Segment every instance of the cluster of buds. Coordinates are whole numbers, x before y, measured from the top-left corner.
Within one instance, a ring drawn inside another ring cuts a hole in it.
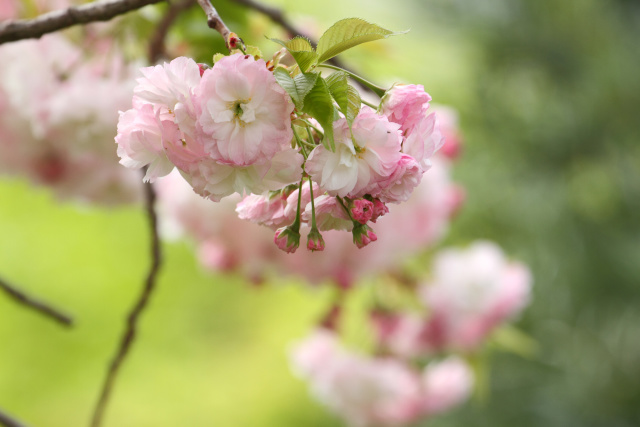
[[[282,51],[266,62],[256,48],[247,47],[238,39],[238,48],[227,56],[216,54],[212,68],[204,67],[183,56],[165,64],[141,69],[143,74],[134,90],[133,108],[121,113],[116,140],[121,163],[132,168],[147,167],[146,181],[153,181],[176,167],[198,194],[216,202],[232,194],[246,196],[237,208],[241,218],[274,228],[277,247],[291,254],[299,247],[301,226],[308,226],[307,249],[320,252],[326,246],[320,231],[343,230],[353,233],[353,242],[360,248],[378,239],[370,224],[389,211],[386,204],[405,202],[430,166],[430,158],[445,142],[438,128],[436,115],[429,110],[430,97],[420,85],[397,85],[386,91],[370,85],[382,98],[378,106],[363,105],[357,90],[347,82],[349,76],[365,81],[340,69],[324,77],[318,70],[325,61],[346,48],[340,41],[349,25],[374,34],[393,34],[375,25],[352,19],[339,22],[322,36],[316,52],[306,39],[298,38],[285,42],[278,41],[295,60],[294,66],[281,64]]]

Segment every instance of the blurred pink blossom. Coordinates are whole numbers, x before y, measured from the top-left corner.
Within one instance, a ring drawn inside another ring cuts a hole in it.
[[[83,59],[84,52],[58,34],[49,34],[38,40],[26,40],[0,46],[0,122],[0,168],[4,174],[25,177],[31,181],[52,188],[59,197],[110,204],[135,201],[140,196],[139,175],[119,166],[113,151],[113,133],[117,120],[117,110],[127,108],[131,101],[133,67],[125,64],[117,53],[108,58],[93,56]]]
[[[300,377],[308,381],[313,396],[346,421],[348,425],[356,427],[381,426],[400,426],[409,424],[431,415],[448,410],[465,400],[470,393],[473,381],[470,369],[460,359],[454,358],[428,364],[422,372],[400,360],[390,357],[374,357],[350,352],[341,345],[333,332],[320,328],[302,342],[298,344],[291,354],[292,369]]]

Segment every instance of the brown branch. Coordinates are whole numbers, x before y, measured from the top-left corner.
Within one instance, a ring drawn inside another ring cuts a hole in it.
[[[169,8],[163,18],[158,24],[156,29],[150,40],[148,54],[150,64],[153,64],[163,57],[166,57],[166,52],[165,39],[169,30],[178,16],[184,11],[196,4],[196,0],[184,0],[179,2],[171,2]]]
[[[103,385],[101,393],[92,418],[91,426],[96,427],[100,426],[109,397],[120,368],[130,349],[136,337],[137,327],[139,317],[147,305],[151,295],[155,288],[157,275],[161,265],[162,256],[159,236],[158,232],[157,215],[155,209],[155,205],[156,193],[151,183],[144,184],[145,190],[145,206],[151,234],[151,265],[142,291],[135,305],[128,314],[126,329],[123,335],[118,349],[109,367],[105,381]]]
[[[5,427],[26,427],[26,425],[8,415],[4,413],[0,410],[0,425],[4,426]]]
[[[305,37],[310,40],[313,38],[311,37],[292,25],[285,17],[283,12],[279,9],[275,7],[268,6],[253,0],[232,0],[236,3],[245,6],[258,12],[266,16],[287,31],[291,37],[297,36],[297,35]]]
[[[207,22],[209,27],[219,32],[225,41],[225,43],[230,50],[229,44],[229,40],[231,32],[223,21],[215,8],[212,4],[210,0],[196,0],[205,13],[207,17]]]
[[[114,17],[140,8],[147,5],[157,3],[164,0],[98,0],[84,5],[74,6],[61,10],[53,11],[28,20],[11,20],[0,23],[0,44],[23,39],[38,38],[45,34],[53,32],[76,25],[99,21],[107,21]]]
[[[72,318],[56,309],[41,301],[34,299],[12,286],[1,278],[0,279],[0,289],[4,290],[10,297],[21,304],[38,312],[43,315],[47,316],[57,322],[66,326],[71,326],[73,322]]]

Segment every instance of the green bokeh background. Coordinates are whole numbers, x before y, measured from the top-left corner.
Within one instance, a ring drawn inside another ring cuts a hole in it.
[[[529,264],[535,277],[534,301],[517,325],[539,342],[540,352],[530,359],[503,352],[492,354],[491,395],[484,403],[476,401],[424,424],[436,426],[640,426],[640,3],[630,0],[409,0],[382,2],[332,0],[321,2],[277,1],[289,17],[319,31],[342,18],[356,15],[394,30],[412,29],[407,35],[364,45],[342,56],[350,66],[383,85],[398,81],[423,84],[436,101],[459,109],[465,146],[453,174],[467,189],[468,199],[445,244],[463,244],[482,237],[498,242],[508,254]],[[329,292],[285,282],[254,289],[236,278],[211,275],[199,268],[188,243],[165,244],[165,262],[157,291],[141,323],[139,338],[121,373],[106,418],[105,427],[224,426],[342,426],[340,422],[308,397],[306,386],[289,373],[285,350],[308,331],[330,298]],[[35,427],[71,427],[87,425],[106,367],[123,327],[124,317],[138,293],[149,263],[147,226],[140,208],[103,209],[58,203],[45,190],[35,190],[19,180],[0,180],[0,275],[74,314],[78,325],[67,331],[0,296],[0,407]],[[168,39],[173,48],[188,41],[195,55],[208,62],[213,49],[222,49],[217,34],[207,29],[200,9],[192,9],[181,18]],[[276,49],[262,37],[283,35],[265,19],[229,1],[214,2],[230,27],[268,53]],[[145,9],[145,19],[131,15],[121,22],[122,30],[144,36],[165,7]],[[132,55],[143,47],[130,45]]]

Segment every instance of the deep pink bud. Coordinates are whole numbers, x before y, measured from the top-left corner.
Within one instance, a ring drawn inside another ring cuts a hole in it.
[[[299,231],[292,228],[292,226],[289,226],[280,228],[275,232],[274,241],[278,248],[288,253],[294,253],[297,249],[299,247],[300,235]]]
[[[242,44],[242,40],[234,33],[233,32],[229,34],[228,43],[229,50],[230,49],[235,49]]]
[[[313,251],[323,251],[325,247],[325,243],[322,236],[318,230],[319,229],[313,227],[307,237],[307,249]]]
[[[379,199],[373,199],[373,205],[371,221],[375,223],[379,217],[383,216],[389,212],[389,210],[385,203],[383,202]]]
[[[369,226],[354,221],[354,226],[352,231],[354,244],[360,249],[377,240],[377,236]]]
[[[353,205],[351,208],[351,214],[354,220],[359,222],[361,224],[365,224],[372,219],[374,205],[371,201],[364,199],[357,199],[353,201]]]
[[[210,69],[209,65],[202,63],[197,63],[199,70],[201,78],[203,74],[204,74],[205,70]]]

